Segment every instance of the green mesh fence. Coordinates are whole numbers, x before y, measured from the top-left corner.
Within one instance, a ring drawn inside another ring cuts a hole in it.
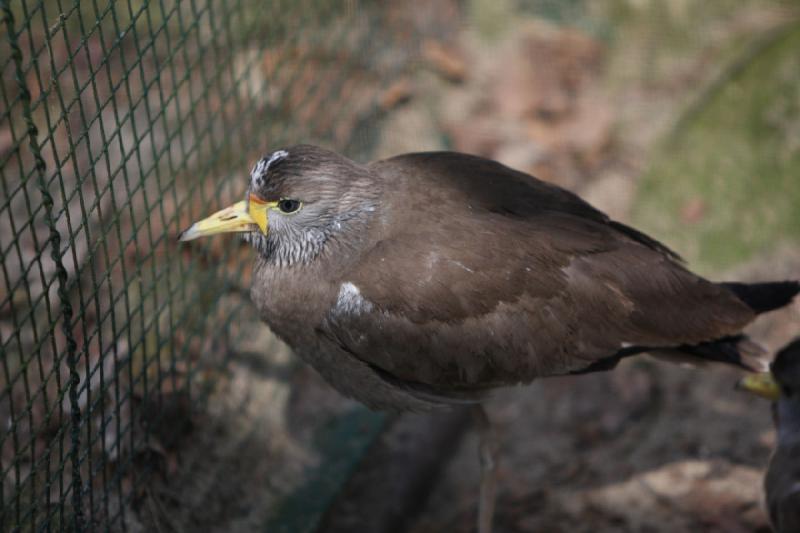
[[[411,60],[418,37],[386,3],[325,0],[240,0],[130,1],[2,0],[0,139],[0,255],[2,262],[0,305],[0,531],[124,529],[128,503],[143,491],[160,447],[188,431],[179,423],[214,384],[215,369],[225,364],[227,340],[241,332],[243,297],[225,298],[247,291],[250,253],[234,240],[215,240],[187,249],[176,244],[177,232],[202,215],[239,198],[250,163],[270,148],[299,141],[319,143],[365,159],[375,143],[386,88],[396,81]]]

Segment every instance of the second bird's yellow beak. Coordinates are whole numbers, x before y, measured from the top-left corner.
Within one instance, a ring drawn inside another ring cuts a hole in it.
[[[740,380],[737,384],[737,388],[741,389],[754,394],[773,401],[777,400],[781,394],[780,387],[771,373],[759,373],[748,375]]]
[[[242,201],[221,210],[197,222],[179,235],[179,241],[187,241],[202,237],[221,233],[236,232],[246,232],[258,229],[264,234],[268,234],[268,210],[276,206],[278,202],[267,202],[251,194],[248,200]]]

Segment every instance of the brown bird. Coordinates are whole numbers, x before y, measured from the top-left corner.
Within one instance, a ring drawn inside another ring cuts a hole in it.
[[[645,351],[682,359],[722,361],[750,368],[758,365],[759,348],[740,332],[760,313],[786,305],[800,289],[798,282],[750,284],[710,282],[688,271],[674,252],[641,232],[613,220],[572,193],[490,160],[460,153],[440,152],[407,154],[363,165],[316,146],[300,145],[272,152],[253,167],[246,199],[193,225],[181,235],[181,241],[222,232],[241,232],[257,252],[251,294],[264,322],[341,393],[376,409],[421,411],[454,404],[479,404],[493,388],[529,382],[536,378],[613,368],[621,358]],[[481,532],[490,531],[494,497],[492,442],[488,431],[481,432],[482,479],[479,518]],[[482,427],[489,428],[484,412],[478,407]]]
[[[748,376],[739,383],[746,390],[774,400],[773,413],[777,429],[777,445],[770,462],[764,482],[768,510],[773,527],[777,533],[800,533],[800,337],[779,351],[771,367],[771,374]]]

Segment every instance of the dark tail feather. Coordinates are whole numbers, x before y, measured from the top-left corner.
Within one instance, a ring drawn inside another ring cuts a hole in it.
[[[785,281],[783,282],[747,283],[730,282],[721,284],[726,288],[730,290],[754,311],[758,314],[774,310],[782,307],[790,303],[795,296],[800,292],[800,282],[796,281]]]
[[[622,359],[647,352],[653,357],[675,363],[684,363],[694,365],[700,365],[711,362],[719,362],[732,365],[753,372],[768,372],[770,362],[767,351],[744,334],[740,334],[698,344],[673,347],[650,348],[643,346],[634,346],[623,349],[612,356],[596,361],[586,368],[571,372],[571,374],[580,374],[613,370]]]
[[[716,361],[735,365],[751,371],[764,372],[769,369],[769,360],[766,350],[743,334],[739,334],[693,345],[684,345],[678,348],[679,352],[708,361]]]

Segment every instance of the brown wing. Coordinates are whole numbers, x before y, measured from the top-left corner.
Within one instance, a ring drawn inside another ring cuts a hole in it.
[[[356,305],[336,305],[329,314],[325,327],[351,354],[398,379],[441,387],[482,388],[579,370],[630,345],[666,347],[715,339],[736,332],[753,317],[752,312],[727,290],[687,271],[666,248],[632,229],[613,222],[574,195],[487,160],[451,154],[421,154],[381,163],[375,167],[393,184],[400,202],[385,216],[383,233],[390,235],[377,243],[342,281],[342,302],[357,297]],[[422,218],[414,210],[429,209]]]

